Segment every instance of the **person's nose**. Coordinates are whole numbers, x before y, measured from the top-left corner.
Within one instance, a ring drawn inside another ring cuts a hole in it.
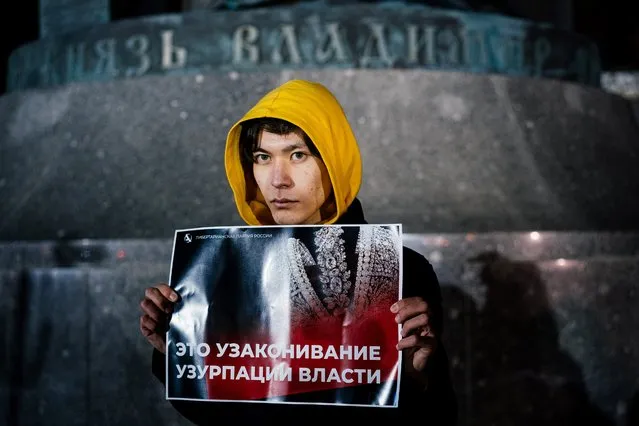
[[[284,188],[292,186],[293,181],[291,177],[290,170],[290,165],[285,161],[279,159],[274,162],[271,175],[271,183],[273,187],[278,188]]]

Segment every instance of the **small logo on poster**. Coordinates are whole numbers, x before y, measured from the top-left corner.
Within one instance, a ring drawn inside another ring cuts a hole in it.
[[[187,243],[191,243],[192,242],[192,238],[191,234],[186,234],[184,237],[184,241]]]

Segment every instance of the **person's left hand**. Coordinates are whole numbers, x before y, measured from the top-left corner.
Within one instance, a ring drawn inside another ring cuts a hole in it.
[[[436,338],[429,324],[428,304],[420,297],[412,297],[410,298],[402,299],[395,303],[391,307],[391,312],[396,313],[395,321],[402,326],[401,331],[402,338],[397,345],[397,350],[404,350],[407,358],[409,368],[411,367],[417,372],[421,372],[425,369],[428,359],[436,348]]]

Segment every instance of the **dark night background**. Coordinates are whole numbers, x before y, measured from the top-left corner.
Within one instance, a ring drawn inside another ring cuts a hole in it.
[[[632,9],[637,6],[636,2],[624,0],[574,0],[572,22],[574,31],[588,36],[599,45],[604,71],[639,69],[639,23]],[[21,45],[38,38],[38,0],[23,0],[2,2],[1,21],[0,25],[5,30],[0,43],[0,95],[6,91],[6,62],[11,51]],[[537,20],[547,16],[554,3],[552,0],[531,1],[527,0],[492,0],[472,1],[466,2],[477,10],[492,10],[513,16],[524,17]],[[184,2],[180,0],[111,0],[111,19],[115,20],[158,13],[174,13],[180,11]]]

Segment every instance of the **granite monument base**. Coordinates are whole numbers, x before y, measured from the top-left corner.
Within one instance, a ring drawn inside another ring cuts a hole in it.
[[[260,73],[216,73],[179,76],[150,76],[116,82],[72,84],[57,89],[24,91],[0,97],[0,240],[39,240],[70,236],[78,238],[171,238],[176,228],[240,224],[223,168],[223,147],[228,129],[251,105],[272,88],[294,77],[322,81],[341,101],[359,141],[364,163],[364,180],[360,194],[369,222],[403,222],[406,233],[444,232],[637,230],[639,226],[639,144],[639,128],[629,100],[597,89],[550,80],[445,72],[417,71],[330,70]]]

